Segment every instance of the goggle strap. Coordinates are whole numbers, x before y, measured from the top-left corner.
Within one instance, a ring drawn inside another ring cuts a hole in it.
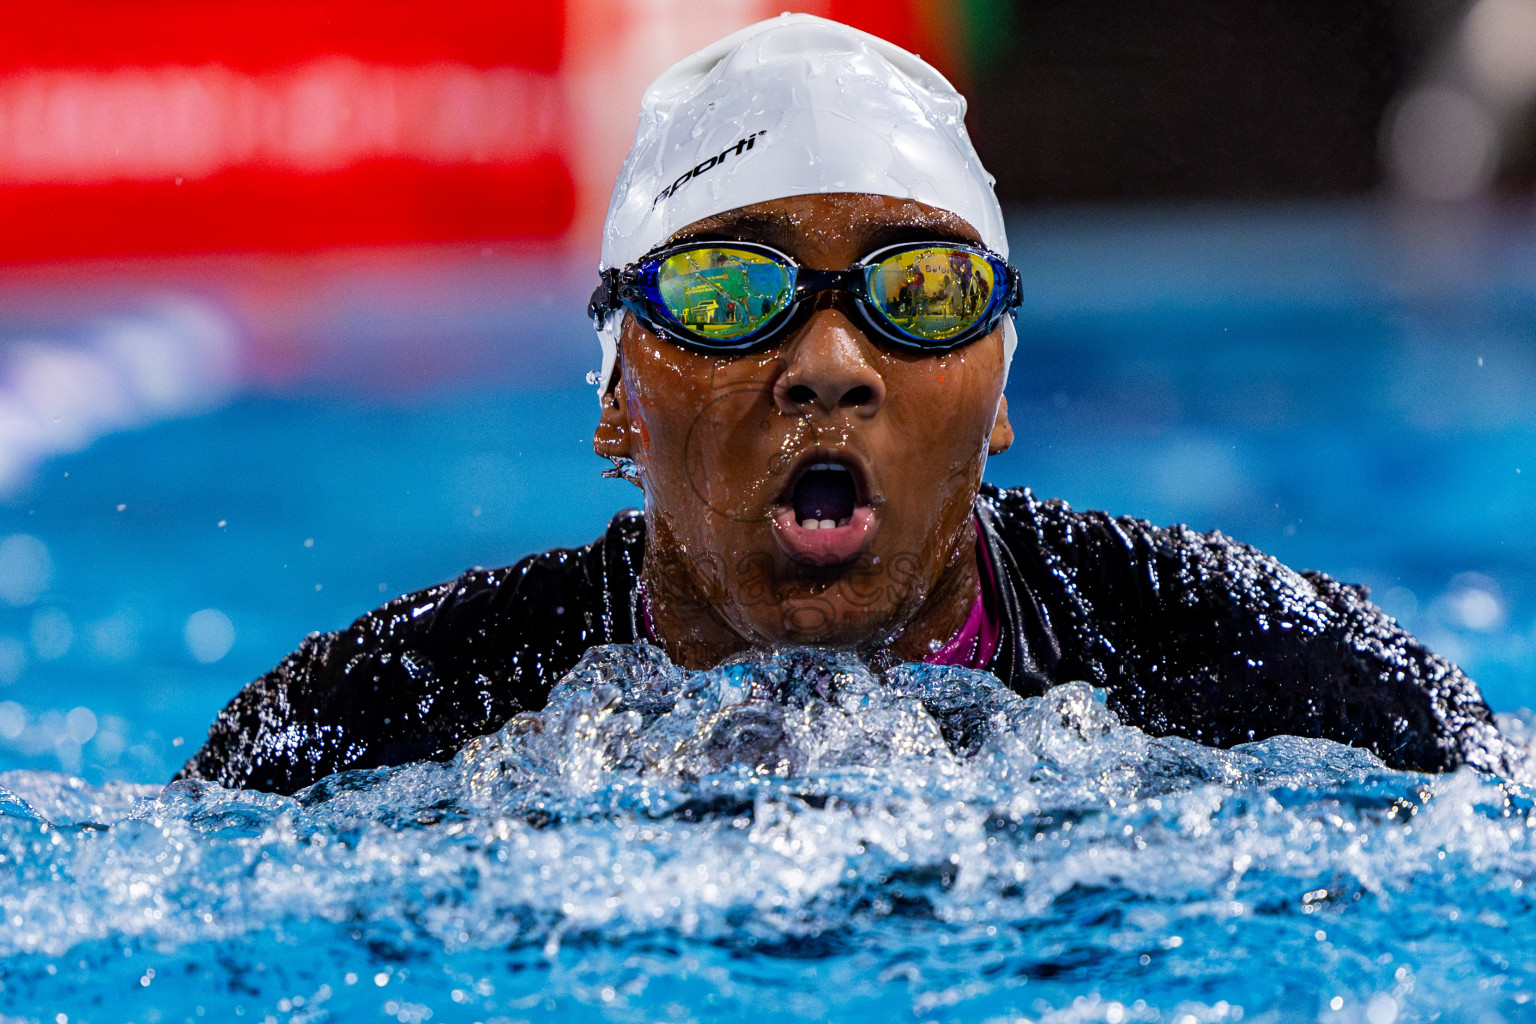
[[[1006,297],[1006,307],[1009,312],[1019,308],[1022,304],[1023,291],[1021,271],[1010,263],[1005,264],[1007,270],[1008,282],[1008,289]]]
[[[587,311],[596,328],[600,329],[609,315],[621,306],[619,295],[624,272],[618,268],[606,268],[601,271],[599,284],[591,296]]]

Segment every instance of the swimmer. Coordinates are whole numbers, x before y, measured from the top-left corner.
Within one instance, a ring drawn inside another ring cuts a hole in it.
[[[592,313],[603,352],[594,449],[643,490],[644,512],[624,512],[589,546],[545,552],[396,599],[337,633],[317,634],[229,703],[179,777],[290,794],[336,771],[450,757],[467,741],[544,704],[551,686],[594,645],[652,642],[684,668],[702,669],[750,649],[788,642],[858,650],[875,665],[917,660],[989,670],[1024,696],[1073,679],[1107,688],[1109,707],[1139,728],[1223,747],[1287,733],[1370,748],[1391,767],[1428,771],[1501,766],[1499,736],[1474,683],[1399,628],[1357,588],[1287,566],[1229,538],[1087,511],[981,482],[986,459],[1015,442],[1002,389],[1009,372],[1029,372],[1010,319],[1025,286],[1010,266],[1001,210],[963,127],[964,99],[919,58],[872,36],[808,15],[787,15],[746,28],[672,67],[645,93],[637,137],[612,195]]]

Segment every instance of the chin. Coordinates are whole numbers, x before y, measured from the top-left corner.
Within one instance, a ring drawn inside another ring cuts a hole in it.
[[[889,618],[873,615],[857,617],[863,621],[837,620],[829,609],[813,602],[797,602],[782,609],[777,623],[763,623],[754,644],[759,645],[784,644],[845,649],[865,649],[880,646],[891,641],[895,633]]]
[[[889,574],[871,570],[871,559],[867,556],[852,565],[820,568],[821,580],[798,579],[776,587],[772,598],[737,609],[742,632],[762,643],[786,643],[847,648],[869,648],[890,642],[914,617],[921,604],[923,591],[915,571],[915,560],[900,559]],[[818,571],[814,568],[800,567],[807,576]]]

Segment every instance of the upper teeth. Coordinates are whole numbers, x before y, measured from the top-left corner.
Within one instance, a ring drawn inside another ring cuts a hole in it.
[[[849,471],[846,466],[840,464],[830,463],[818,463],[810,466],[808,471],[823,470],[836,470],[845,472]]]

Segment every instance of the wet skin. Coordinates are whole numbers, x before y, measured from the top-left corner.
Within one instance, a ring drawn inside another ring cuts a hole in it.
[[[599,456],[633,459],[646,497],[647,551],[642,580],[656,633],[676,663],[701,669],[749,647],[778,642],[889,650],[902,659],[918,660],[958,631],[979,591],[972,509],[987,454],[1005,451],[1013,439],[1004,404],[1002,330],[941,355],[913,353],[882,345],[859,328],[840,293],[823,293],[811,313],[773,347],[746,354],[716,355],[688,351],[640,327],[627,315],[620,341],[619,378],[607,396],[593,445]],[[881,246],[912,240],[981,241],[972,227],[955,215],[912,201],[862,194],[800,196],[748,206],[692,224],[672,238],[740,239],[773,245],[812,269],[844,269]],[[857,507],[841,526],[825,531],[803,529],[791,501],[796,482],[811,466],[830,462],[846,467],[856,481]]]

